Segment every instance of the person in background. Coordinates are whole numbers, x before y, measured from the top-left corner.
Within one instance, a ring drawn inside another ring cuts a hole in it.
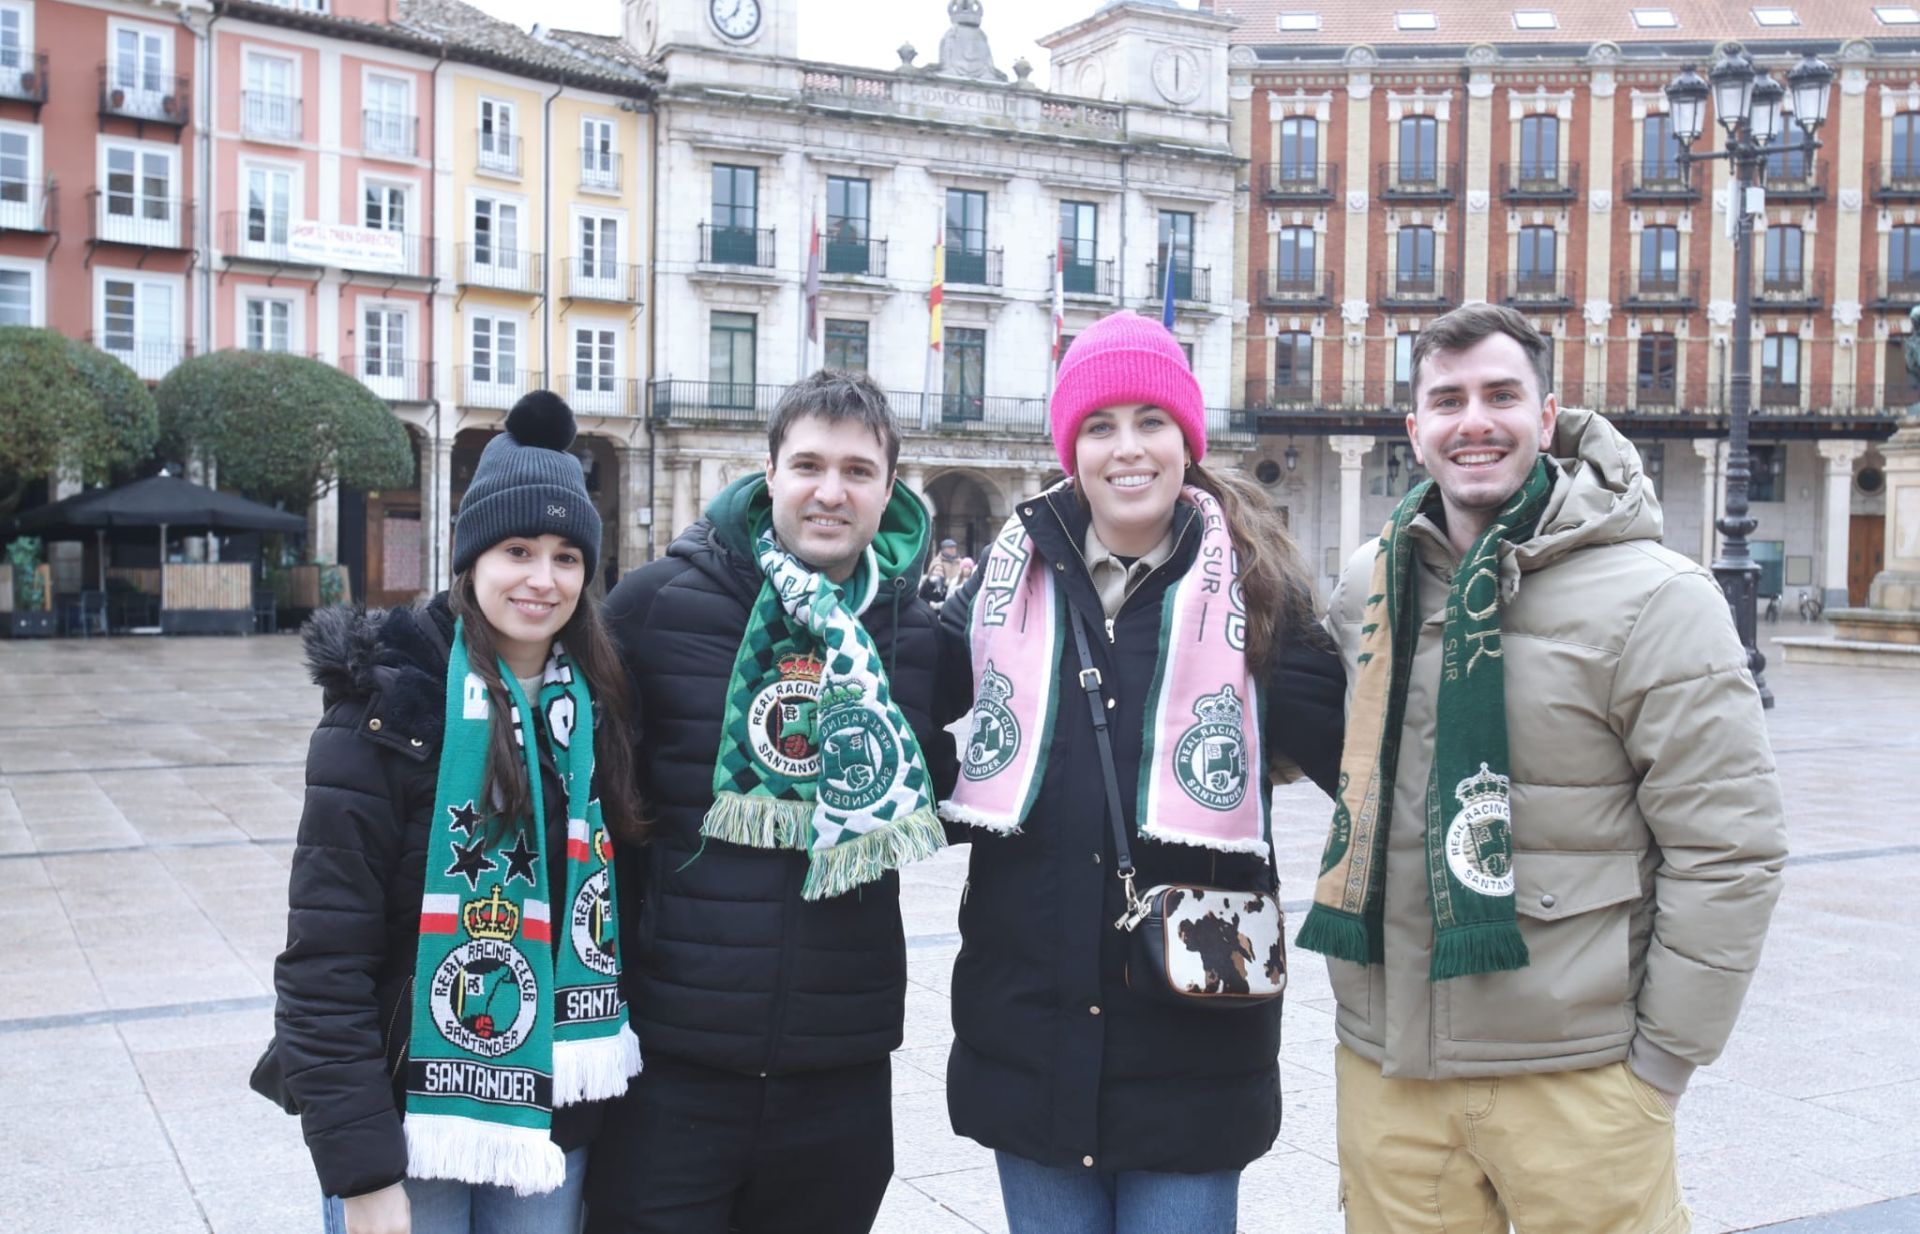
[[[961,559],[957,543],[951,537],[940,541],[938,554],[930,564],[922,580],[919,591],[920,598],[936,606],[942,603],[957,587],[962,577]]]

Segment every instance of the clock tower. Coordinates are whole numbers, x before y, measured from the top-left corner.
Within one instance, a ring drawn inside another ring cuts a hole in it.
[[[1091,16],[1037,41],[1051,53],[1053,91],[1114,103],[1215,115],[1226,114],[1228,36],[1238,23],[1234,19],[1167,0],[1106,0]]]
[[[623,0],[623,38],[641,55],[660,56],[675,50],[728,51],[791,59],[797,56],[797,12],[800,0]]]

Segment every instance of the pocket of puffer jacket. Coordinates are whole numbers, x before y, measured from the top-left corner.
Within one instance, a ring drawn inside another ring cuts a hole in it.
[[[1515,910],[1530,962],[1520,970],[1455,978],[1445,983],[1450,1040],[1532,1043],[1591,1042],[1628,1033],[1632,1028],[1630,931],[1633,908],[1642,895],[1637,852],[1578,853],[1521,851],[1515,855]]]
[[[1327,964],[1330,985],[1340,1010],[1370,1025],[1371,997],[1374,969],[1344,960],[1328,957]]]

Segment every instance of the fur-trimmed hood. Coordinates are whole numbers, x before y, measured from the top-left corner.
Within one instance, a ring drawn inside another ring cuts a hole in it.
[[[436,748],[443,725],[446,673],[454,623],[444,591],[421,606],[369,611],[329,608],[316,611],[301,630],[311,680],[322,687],[325,706],[331,708],[342,703],[365,702],[395,737],[415,738]]]

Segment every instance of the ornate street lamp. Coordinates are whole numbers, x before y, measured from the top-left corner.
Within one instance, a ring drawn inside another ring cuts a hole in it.
[[[1815,56],[1807,55],[1788,73],[1784,88],[1767,69],[1757,70],[1745,51],[1732,46],[1712,68],[1704,82],[1690,65],[1665,89],[1681,164],[1725,159],[1732,168],[1727,203],[1733,214],[1734,260],[1734,306],[1728,398],[1729,434],[1725,508],[1717,523],[1724,545],[1712,568],[1726,596],[1756,684],[1767,707],[1775,701],[1764,679],[1765,658],[1757,648],[1757,593],[1760,569],[1751,557],[1748,538],[1759,525],[1749,512],[1751,457],[1748,443],[1752,374],[1750,321],[1752,217],[1764,202],[1749,202],[1748,190],[1761,186],[1768,157],[1803,150],[1810,155],[1822,146],[1815,134],[1826,118],[1833,70]],[[1726,135],[1724,149],[1695,154],[1692,147],[1706,129],[1704,109],[1709,94]],[[1787,144],[1782,106],[1789,88],[1793,96],[1793,111],[1804,137]]]

